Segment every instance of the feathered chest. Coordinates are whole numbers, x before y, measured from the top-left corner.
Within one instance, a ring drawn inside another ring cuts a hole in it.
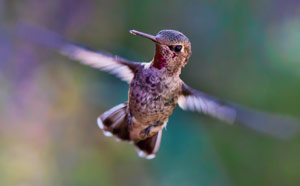
[[[171,115],[177,103],[180,87],[180,82],[179,77],[170,77],[162,70],[149,68],[147,69],[139,69],[136,73],[130,85],[129,96],[129,102],[131,111],[135,116],[139,118],[146,117],[150,118],[155,117],[160,117],[164,120]]]

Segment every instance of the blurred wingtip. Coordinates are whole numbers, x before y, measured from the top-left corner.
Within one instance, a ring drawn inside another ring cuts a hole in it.
[[[62,46],[64,44],[64,40],[60,35],[45,28],[36,24],[24,21],[18,21],[16,25],[16,33],[17,37],[23,39],[36,42],[36,43],[47,46],[48,47],[54,48],[58,48]]]
[[[300,120],[296,118],[288,116],[278,115],[259,111],[248,109],[243,108],[239,108],[239,110],[237,116],[236,123],[246,126],[249,128],[274,137],[278,139],[285,140],[290,140],[294,138],[299,134],[300,128]]]
[[[285,140],[291,140],[295,138],[299,135],[300,127],[300,120],[290,117],[285,117],[284,119],[283,117],[282,124],[284,126],[282,130],[283,131],[279,131],[278,136],[280,139]]]

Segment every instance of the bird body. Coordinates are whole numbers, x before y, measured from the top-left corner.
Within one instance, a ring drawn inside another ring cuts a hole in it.
[[[173,112],[177,103],[181,88],[181,81],[179,76],[168,76],[165,71],[165,69],[158,69],[154,67],[150,64],[146,64],[137,70],[133,79],[130,84],[129,95],[129,111],[132,115],[134,121],[133,128],[140,126],[147,127],[155,125],[154,126],[149,135],[151,136],[156,133],[160,130],[165,126],[168,119]]]
[[[132,72],[133,73],[133,77],[130,83],[128,102],[121,107],[125,112],[122,116],[113,114],[116,112],[109,112],[103,116],[100,116],[100,126],[107,134],[109,132],[123,140],[133,141],[142,153],[147,157],[151,157],[156,153],[155,146],[160,145],[156,143],[160,140],[162,131],[175,108],[182,91],[182,85],[183,83],[179,76],[181,72],[181,68],[186,65],[188,59],[191,53],[191,45],[187,37],[178,31],[170,30],[162,30],[155,36],[150,35],[136,31],[131,31],[131,33],[140,35],[148,38],[154,41],[156,45],[155,55],[152,61],[148,63],[141,63],[135,66]],[[147,142],[146,144],[138,145],[142,142]],[[149,140],[153,141],[152,143],[148,143]]]
[[[110,131],[114,135],[123,140],[133,141],[137,145],[142,141],[149,139],[156,138],[153,143],[144,145],[138,148],[145,150],[149,149],[147,153],[140,153],[140,155],[148,157],[153,157],[154,149],[156,142],[161,139],[156,139],[160,134],[167,123],[168,119],[175,109],[181,89],[181,81],[179,76],[168,76],[164,69],[158,69],[152,66],[151,63],[145,63],[136,69],[134,77],[130,84],[128,99],[128,103],[124,104],[126,105],[125,113],[123,117],[123,123],[119,123],[119,125],[112,127],[105,127],[109,123],[114,123],[108,120],[115,115],[106,116],[105,117],[100,116],[101,120],[100,123],[104,123],[102,128],[108,135],[107,131]],[[114,131],[117,127],[118,131]]]
[[[137,149],[140,156],[153,159],[158,151],[162,135],[162,131],[166,126],[168,119],[173,112],[177,104],[183,109],[201,112],[231,124],[241,124],[258,131],[274,136],[285,139],[295,135],[299,128],[299,120],[291,117],[286,117],[254,110],[221,100],[215,97],[191,88],[184,82],[180,78],[181,69],[187,64],[191,54],[191,44],[188,38],[180,32],[173,30],[162,30],[155,36],[136,31],[131,29],[130,33],[148,38],[155,43],[155,54],[152,60],[148,63],[133,62],[119,57],[90,50],[64,40],[63,38],[44,29],[26,25],[21,25],[20,28],[23,36],[34,40],[38,42],[51,47],[58,48],[61,53],[81,62],[82,63],[115,74],[123,80],[129,83],[128,101],[120,104],[108,110],[98,117],[97,121],[99,126],[103,131],[106,136],[114,136],[118,139],[133,142]],[[31,37],[35,34],[35,38]]]

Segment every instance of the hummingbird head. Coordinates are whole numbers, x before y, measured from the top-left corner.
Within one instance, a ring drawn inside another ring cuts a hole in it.
[[[170,73],[168,74],[173,74],[181,71],[179,70],[186,65],[191,54],[191,44],[189,40],[185,35],[178,31],[172,30],[162,30],[158,32],[156,36],[153,36],[148,34],[133,30],[129,32],[135,35],[139,35],[147,38],[155,42],[156,44],[155,56],[152,62],[153,66],[159,69],[166,69]]]

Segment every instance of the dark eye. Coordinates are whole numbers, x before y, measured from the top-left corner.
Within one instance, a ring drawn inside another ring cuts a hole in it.
[[[174,51],[174,46],[172,45],[170,45],[169,48],[171,51]]]
[[[175,48],[175,52],[180,52],[182,48],[182,46],[180,45],[176,45]]]

